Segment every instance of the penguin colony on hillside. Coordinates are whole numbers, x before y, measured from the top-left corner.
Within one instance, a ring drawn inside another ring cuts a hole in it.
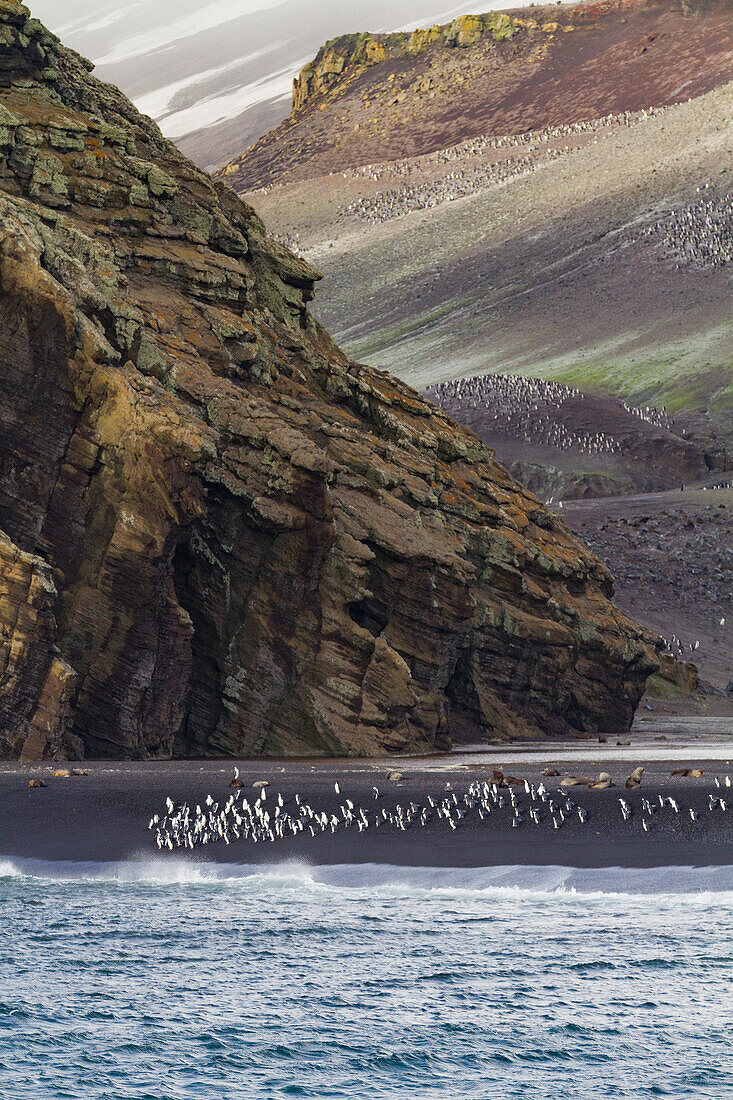
[[[665,258],[676,263],[677,268],[686,266],[704,269],[720,267],[733,261],[733,197],[726,195],[721,197],[707,198],[685,208],[671,211],[645,230],[641,236],[661,238]],[[705,183],[703,190],[707,190],[710,185]]]
[[[488,374],[437,383],[427,389],[427,393],[439,406],[460,419],[470,409],[486,409],[488,422],[493,422],[494,430],[535,444],[539,443],[565,451],[572,450],[587,454],[623,454],[628,445],[627,441],[602,431],[594,432],[569,427],[562,419],[562,407],[572,400],[574,411],[592,399],[577,388],[567,387],[557,382],[504,374]],[[665,409],[658,410],[652,407],[638,408],[619,401],[620,418],[625,413],[658,429],[670,430],[674,422],[668,417]]]
[[[360,197],[338,210],[339,217],[358,216],[373,224],[380,224],[406,215],[415,211],[429,209],[475,194],[480,191],[534,171],[539,163],[531,157],[521,157],[505,162],[452,171],[438,179],[403,185],[397,189],[380,191],[373,195]],[[544,162],[562,157],[570,150],[568,146],[564,149],[548,149],[543,157]]]
[[[572,801],[565,790],[550,792],[543,782],[536,786],[527,781],[513,780],[514,785],[502,786],[496,782],[474,781],[462,797],[453,791],[449,782],[442,797],[429,796],[423,804],[412,800],[389,809],[375,805],[367,809],[344,797],[336,812],[316,808],[296,794],[286,802],[281,793],[268,799],[266,783],[254,784],[258,792],[252,803],[245,797],[241,786],[220,803],[208,795],[203,805],[176,804],[167,797],[165,815],[154,814],[148,828],[154,831],[158,849],[174,850],[221,842],[228,845],[238,840],[255,843],[288,840],[303,834],[311,837],[353,829],[361,833],[369,829],[389,829],[402,832],[434,822],[454,831],[469,823],[479,827],[498,814],[511,818],[511,828],[546,826],[558,831],[575,818],[583,826],[589,819],[588,810]],[[677,815],[683,812],[675,798],[659,796],[658,803],[642,800],[642,823],[645,833],[650,830],[652,817],[668,809]],[[709,794],[709,812],[728,810],[728,800],[721,795]],[[634,808],[623,798],[619,798],[619,805],[624,822],[632,817]],[[730,776],[723,781],[716,777],[716,787],[731,787]],[[693,823],[699,819],[699,812],[690,809],[686,812]],[[379,803],[380,793],[376,785],[373,789],[374,802]],[[340,784],[334,786],[337,797],[341,796]],[[240,783],[236,770],[233,783]]]
[[[664,651],[679,658],[686,657],[691,653],[696,652],[700,647],[700,643],[698,639],[693,642],[684,642],[674,634],[669,639],[663,636],[660,638],[664,644]],[[721,627],[725,626],[725,616],[718,621]]]
[[[522,133],[497,136],[482,135],[434,152],[416,157],[353,167],[338,173],[346,179],[366,179],[377,182],[383,179],[405,179],[416,173],[421,174],[432,165],[440,165],[471,158],[494,150],[527,147],[529,152],[534,152],[536,144],[567,137],[599,132],[604,129],[618,127],[628,127],[666,113],[668,107],[650,107],[636,112],[626,111],[576,123],[526,131]],[[254,189],[252,193],[267,195],[276,188],[278,184],[270,184]]]
[[[383,179],[405,178],[432,164],[443,164],[480,155],[488,151],[532,146],[539,142],[588,133],[595,133],[607,128],[632,126],[639,122],[665,114],[670,109],[666,107],[657,108],[652,107],[636,112],[626,111],[576,123],[559,125],[526,131],[520,134],[507,134],[499,136],[481,135],[422,156],[350,168],[342,173],[345,178],[366,178],[376,181]]]
[[[358,198],[339,211],[339,216],[357,215],[374,225],[404,216],[414,211],[428,209],[472,195],[513,178],[535,172],[540,165],[567,155],[576,146],[551,147],[543,150],[537,147],[560,138],[599,132],[607,128],[633,125],[663,113],[667,108],[650,108],[637,112],[623,112],[588,121],[533,130],[518,135],[480,136],[431,154],[376,165],[372,164],[346,170],[342,174],[344,178],[372,180],[405,179],[417,174],[418,181]],[[468,160],[494,150],[519,148],[526,147],[531,155],[500,162],[455,169],[440,178],[429,180],[420,179],[430,167]]]

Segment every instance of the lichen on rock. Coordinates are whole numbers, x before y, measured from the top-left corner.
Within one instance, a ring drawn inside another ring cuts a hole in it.
[[[410,34],[401,33],[389,35],[344,35],[325,44],[312,62],[308,63],[294,80],[292,107],[294,116],[310,101],[319,96],[327,96],[344,86],[344,82],[355,77],[366,69],[382,62],[420,53],[435,44],[450,48],[466,48],[477,45],[487,35],[498,43],[512,37],[523,24],[503,12],[492,12],[486,15],[461,15],[448,24],[416,29]]]

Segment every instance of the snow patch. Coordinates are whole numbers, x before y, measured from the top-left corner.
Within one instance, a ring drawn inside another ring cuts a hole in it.
[[[216,2],[198,7],[195,11],[169,23],[119,41],[104,55],[95,59],[98,66],[116,64],[170,47],[182,39],[192,37],[252,15],[282,6],[287,0],[216,0]]]

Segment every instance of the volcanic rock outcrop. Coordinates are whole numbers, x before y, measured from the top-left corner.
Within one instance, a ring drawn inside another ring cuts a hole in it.
[[[326,95],[338,84],[358,76],[366,68],[387,60],[421,52],[435,43],[450,47],[464,48],[478,44],[485,35],[499,41],[511,38],[520,26],[526,26],[527,20],[516,21],[503,12],[493,12],[486,15],[462,15],[446,25],[416,30],[410,34],[371,35],[367,33],[343,36],[325,44],[312,62],[308,64],[294,80],[293,93],[293,112],[300,110],[312,96]],[[558,23],[546,24],[547,31],[557,30]]]
[[[351,362],[307,313],[317,273],[267,236],[255,212],[188,162],[117,90],[93,79],[87,63],[65,48],[15,0],[0,0],[0,564],[0,751],[6,756],[164,757],[174,754],[373,753],[446,747],[452,737],[590,733],[627,728],[655,661],[654,641],[613,606],[611,575],[566,527],[509,477],[479,440],[392,376]]]

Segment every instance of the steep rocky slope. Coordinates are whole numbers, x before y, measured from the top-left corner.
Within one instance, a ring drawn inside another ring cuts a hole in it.
[[[460,16],[447,25],[395,35],[351,34],[329,41],[295,81],[291,117],[222,169],[222,175],[239,193],[274,183],[307,179],[361,165],[422,155],[480,135],[500,135],[575,123],[617,113],[681,102],[733,78],[733,3],[729,0],[603,0],[596,2]]]
[[[14,0],[0,0],[0,519],[3,578],[0,590],[0,747],[4,755],[165,756],[171,754],[362,753],[439,748],[466,730],[478,738],[617,730],[628,726],[649,672],[656,667],[653,640],[613,607],[611,575],[562,523],[512,480],[479,440],[392,376],[352,363],[307,312],[317,273],[267,236],[254,211],[190,164],[116,89],[101,83]]]
[[[612,571],[617,583],[616,599],[619,605],[663,635],[676,659],[695,662],[703,679],[721,694],[716,697],[721,705],[724,701],[723,691],[733,678],[733,476],[720,480],[727,488],[688,489],[651,495],[640,494],[625,500],[591,500],[566,502],[562,517],[575,532],[592,546]],[[731,696],[729,713],[733,716],[733,700]],[[681,670],[679,665],[675,674],[679,679]]]

